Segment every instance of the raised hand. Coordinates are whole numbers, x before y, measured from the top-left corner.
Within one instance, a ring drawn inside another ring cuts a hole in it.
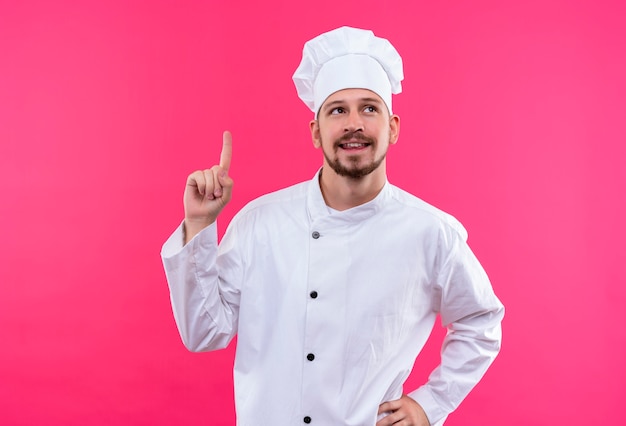
[[[213,223],[226,204],[230,201],[232,194],[233,180],[228,176],[232,155],[232,135],[226,130],[223,135],[223,145],[219,165],[215,165],[209,169],[195,171],[188,176],[184,194],[185,226],[185,243],[207,226]]]

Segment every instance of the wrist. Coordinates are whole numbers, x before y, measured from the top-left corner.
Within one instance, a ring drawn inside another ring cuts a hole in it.
[[[215,219],[209,219],[211,218],[203,219],[195,219],[185,218],[183,224],[184,245],[186,244],[196,235],[209,226],[215,222]]]

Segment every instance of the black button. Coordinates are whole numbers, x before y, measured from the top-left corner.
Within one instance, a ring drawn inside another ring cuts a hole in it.
[[[310,352],[307,356],[307,358],[309,361],[313,361],[315,359],[315,355],[311,353]]]
[[[305,424],[306,423],[307,424],[311,423],[312,420],[311,417],[307,416],[305,416],[303,420]]]
[[[318,231],[314,231],[312,234],[312,236],[314,239],[318,239],[320,237],[320,233]]]
[[[313,291],[310,293],[310,297],[314,299],[317,298],[318,294],[316,291]]]

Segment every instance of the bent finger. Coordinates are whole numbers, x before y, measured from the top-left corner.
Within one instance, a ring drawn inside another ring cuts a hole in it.
[[[209,199],[213,199],[215,198],[214,193],[214,183],[213,174],[211,169],[207,169],[207,170],[202,171],[205,182],[204,191],[205,196]]]
[[[402,424],[402,421],[407,419],[407,414],[403,409],[399,409],[392,412],[390,412],[377,423],[377,426],[394,425],[398,424]]]
[[[219,198],[221,197],[223,192],[222,190],[222,186],[220,182],[219,175],[223,171],[217,166],[216,166],[211,169],[210,170],[212,174],[213,182],[213,194],[215,198]]]
[[[195,187],[200,195],[204,195],[206,184],[204,176],[202,171],[196,171],[189,175],[186,182],[187,186]]]
[[[392,412],[400,408],[401,404],[399,400],[393,400],[395,401],[390,401],[383,403],[379,406],[378,414],[381,414],[387,412]]]

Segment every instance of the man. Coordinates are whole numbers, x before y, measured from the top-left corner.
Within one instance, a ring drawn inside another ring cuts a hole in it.
[[[503,307],[493,292],[487,276],[466,243],[467,233],[457,220],[387,182],[385,157],[389,146],[397,142],[401,121],[392,111],[392,94],[401,92],[402,60],[391,44],[368,31],[345,27],[318,36],[305,45],[302,62],[293,77],[300,97],[316,115],[310,126],[314,146],[323,152],[323,164],[312,180],[263,196],[247,205],[234,217],[218,247],[215,220],[231,198],[233,181],[228,174],[232,153],[232,137],[226,131],[219,165],[189,175],[184,195],[185,220],[165,244],[162,251],[176,322],[185,345],[194,352],[223,348],[238,334],[235,368],[235,390],[238,425],[252,425],[440,425],[485,373],[499,350]],[[442,350],[442,361],[422,387],[404,395],[402,387],[439,314],[448,331]]]

